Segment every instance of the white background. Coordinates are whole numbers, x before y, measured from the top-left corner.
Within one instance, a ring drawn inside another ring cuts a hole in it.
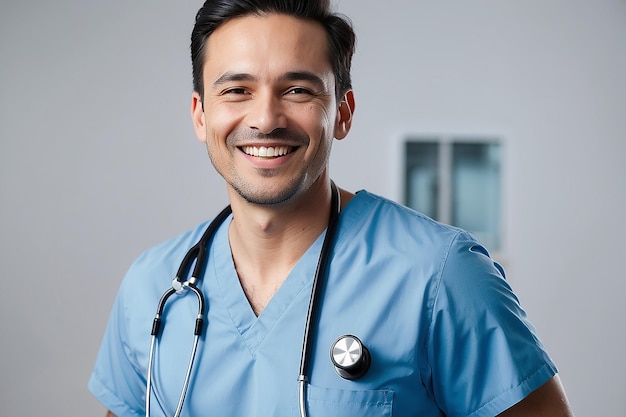
[[[357,103],[353,132],[335,145],[331,171],[337,183],[352,190],[364,189],[397,199],[397,142],[403,133],[499,133],[507,142],[505,204],[507,249],[504,255],[509,279],[559,367],[572,404],[578,416],[626,416],[626,343],[623,270],[626,200],[626,7],[625,0],[436,1],[384,1],[340,0],[338,10],[352,17],[359,39],[353,72]],[[192,130],[189,115],[191,85],[188,40],[199,1],[4,0],[0,6],[0,330],[0,415],[8,417],[104,415],[104,409],[87,393],[86,384],[117,288],[126,268],[142,250],[212,217],[226,203],[225,190]]]

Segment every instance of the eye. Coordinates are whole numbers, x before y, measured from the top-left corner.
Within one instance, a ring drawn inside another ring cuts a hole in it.
[[[303,87],[297,86],[299,87],[291,87],[285,91],[284,95],[284,99],[296,103],[305,103],[310,101],[317,96],[315,92],[309,88]]]
[[[309,95],[314,94],[309,89],[301,87],[294,87],[288,90],[287,90],[286,94],[293,95],[303,95],[301,94]]]
[[[225,90],[220,94],[222,95],[242,95],[247,93],[246,89],[242,87],[233,87],[235,88],[230,88]]]

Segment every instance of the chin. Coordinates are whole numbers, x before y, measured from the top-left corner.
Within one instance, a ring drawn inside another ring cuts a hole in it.
[[[273,191],[267,188],[263,190],[255,189],[255,190],[233,187],[240,197],[250,204],[262,206],[280,206],[285,204],[292,200],[299,190],[299,187],[292,187],[294,186]]]

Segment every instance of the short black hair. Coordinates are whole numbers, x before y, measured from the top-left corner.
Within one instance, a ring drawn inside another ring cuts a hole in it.
[[[203,96],[204,90],[202,74],[205,61],[205,51],[207,38],[222,24],[234,18],[249,15],[282,14],[318,22],[323,26],[327,34],[329,47],[329,59],[332,65],[336,83],[336,93],[338,101],[352,87],[350,74],[352,57],[355,49],[356,37],[350,21],[346,16],[331,12],[330,0],[207,0],[197,13],[193,30],[191,36],[191,54],[194,90]]]

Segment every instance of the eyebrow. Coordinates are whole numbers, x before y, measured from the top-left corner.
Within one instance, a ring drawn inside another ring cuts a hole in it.
[[[249,81],[255,81],[257,78],[251,75],[252,74],[242,73],[226,72],[214,81],[213,86],[216,87],[230,82]]]
[[[325,90],[326,85],[322,78],[310,71],[291,71],[285,73],[278,77],[277,81],[306,81],[312,83],[320,90]],[[251,82],[258,81],[257,77],[247,73],[227,72],[217,78],[213,84],[214,88],[224,84],[232,82]]]
[[[326,85],[322,78],[312,72],[308,71],[294,71],[292,72],[288,72],[279,77],[279,81],[306,81],[314,84],[317,89],[321,90],[325,89]]]

